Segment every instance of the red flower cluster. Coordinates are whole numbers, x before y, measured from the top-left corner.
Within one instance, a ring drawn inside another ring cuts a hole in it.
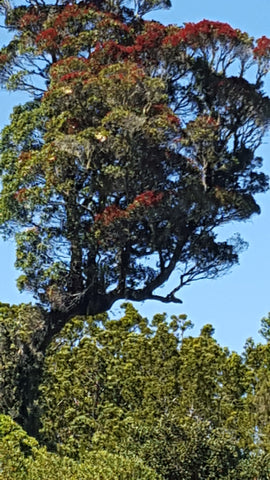
[[[173,125],[180,125],[180,120],[177,116],[172,114],[168,114],[167,117],[168,122]]]
[[[96,55],[105,54],[107,60],[107,57],[114,59],[112,60],[119,59],[120,59],[121,55],[122,55],[123,47],[114,41],[112,40],[102,43],[98,42],[95,47],[95,49],[92,55],[92,57],[96,57]]]
[[[59,81],[62,82],[67,82],[71,80],[75,80],[76,79],[86,77],[84,76],[88,75],[88,72],[84,71],[76,71],[65,74],[61,77],[60,77]]]
[[[145,25],[145,32],[137,36],[133,49],[138,52],[145,51],[149,49],[158,48],[160,45],[164,36],[166,28],[165,26],[160,24],[157,22],[147,22]]]
[[[110,75],[110,78],[113,79],[119,80],[123,82],[126,82],[126,84],[133,84],[135,85],[141,79],[145,76],[145,74],[143,70],[136,66],[133,66],[132,68],[125,70],[120,71],[114,74]]]
[[[94,221],[96,222],[100,222],[106,226],[107,226],[113,222],[117,219],[126,217],[128,214],[126,211],[121,209],[115,205],[110,205],[112,206],[107,206],[102,213],[98,214],[94,217]]]
[[[152,108],[157,112],[163,112],[165,107],[164,104],[155,104],[151,106],[153,107]]]
[[[36,37],[36,42],[37,44],[41,43],[47,48],[53,48],[57,47],[57,41],[58,33],[55,28],[53,28],[51,27],[39,33]]]
[[[164,45],[178,46],[182,42],[186,43],[194,47],[202,37],[214,38],[222,40],[236,40],[238,37],[238,31],[232,28],[229,24],[216,21],[203,20],[197,23],[187,23],[184,28],[173,34],[166,37],[163,41]]]
[[[270,56],[270,39],[265,36],[263,36],[257,40],[257,45],[254,49],[253,51],[255,56],[259,57],[263,57],[267,55]]]
[[[164,195],[163,193],[156,193],[152,191],[147,191],[135,197],[134,201],[128,206],[126,210],[121,209],[115,205],[107,206],[102,213],[98,214],[94,217],[94,222],[101,222],[105,226],[107,226],[114,222],[117,219],[123,218],[127,218],[132,211],[141,206],[146,207],[151,207],[155,205],[161,201]]]
[[[39,20],[40,22],[40,16],[36,14],[32,13],[26,13],[20,20],[20,28],[24,28],[31,25],[35,25]]]
[[[137,54],[149,50],[147,49],[159,48],[164,37],[166,27],[156,22],[147,22],[145,32],[137,36],[134,44],[126,46],[119,44],[112,40],[102,43],[97,42],[95,49],[94,54],[101,52],[106,52],[111,58],[116,59],[123,59],[130,58],[130,56],[136,57]],[[128,31],[129,29],[126,25],[120,24],[124,30]]]
[[[133,210],[138,207],[141,206],[150,207],[155,205],[161,201],[164,195],[163,193],[156,193],[150,190],[142,193],[135,197],[133,203],[128,206],[127,210]]]
[[[0,54],[0,64],[2,64],[6,63],[8,59],[8,55],[6,54]]]
[[[54,22],[54,26],[57,28],[63,28],[67,25],[68,21],[82,15],[82,14],[87,13],[87,10],[82,10],[78,5],[72,4],[68,4],[56,18]]]
[[[20,203],[24,202],[25,194],[27,191],[28,190],[24,187],[20,189],[14,194],[14,198]]]
[[[188,23],[186,24],[184,29],[184,34],[187,39],[191,37],[194,33],[197,34],[201,34],[210,36],[213,35],[217,37],[224,37],[228,39],[234,39],[238,38],[238,34],[237,30],[233,29],[228,23],[224,23],[216,21],[203,20],[203,21],[196,23],[198,24]]]
[[[102,63],[109,64],[108,59],[115,61],[125,60],[129,58],[136,53],[135,46],[124,46],[118,43],[113,40],[110,40],[103,43],[99,42],[95,45],[95,48],[91,56],[91,63],[93,60],[97,60]]]
[[[31,159],[32,155],[31,152],[21,152],[18,158],[18,161],[21,162],[26,162]]]

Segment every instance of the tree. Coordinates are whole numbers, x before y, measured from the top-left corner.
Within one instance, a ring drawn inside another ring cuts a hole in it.
[[[18,288],[31,291],[38,303],[37,308],[26,307],[26,334],[21,332],[21,315],[17,308],[2,312],[3,340],[17,364],[4,366],[4,411],[11,411],[29,433],[35,433],[37,390],[45,351],[69,320],[79,315],[93,315],[106,311],[119,299],[135,300],[156,299],[166,302],[182,302],[175,295],[183,286],[196,279],[216,277],[237,262],[243,243],[239,238],[219,241],[217,228],[233,220],[246,220],[259,211],[254,195],[267,189],[267,177],[258,171],[262,160],[255,155],[269,121],[269,100],[263,92],[263,81],[269,67],[270,41],[264,36],[255,43],[248,35],[219,22],[204,21],[182,27],[164,25],[142,18],[153,9],[170,6],[170,0],[104,0],[71,2],[31,0],[14,6],[2,1],[1,9],[10,40],[0,51],[0,81],[5,88],[29,92],[29,101],[15,108],[9,125],[3,130],[0,144],[1,172],[0,223],[4,236],[15,235],[17,244],[16,266],[22,273],[18,280]],[[157,291],[174,273],[179,277],[169,295],[162,296]],[[7,403],[8,378],[12,379],[14,404]]]
[[[46,330],[39,348],[43,351],[68,320],[76,315],[94,314],[105,311],[118,299],[138,300],[158,299],[164,302],[181,302],[174,294],[193,279],[215,277],[237,262],[242,243],[238,238],[220,242],[217,237],[217,228],[233,220],[244,220],[260,210],[253,195],[267,189],[267,178],[256,170],[262,162],[255,155],[269,120],[269,100],[263,92],[263,79],[269,67],[270,41],[264,36],[255,44],[248,35],[219,22],[203,21],[181,27],[164,25],[143,19],[144,14],[157,7],[170,7],[170,0],[133,1],[109,0],[47,3],[32,0],[15,7],[2,3],[6,29],[13,35],[0,54],[2,84],[11,89],[27,91],[33,99],[15,108],[9,125],[3,130],[1,146],[2,191],[1,198],[1,222],[5,235],[17,233],[17,267],[24,272],[18,281],[19,288],[31,291],[44,308]],[[180,272],[174,289],[164,298],[155,292],[175,271]]]
[[[32,435],[38,435],[39,423],[39,414],[36,403],[38,395],[38,391],[44,359],[44,355],[39,348],[40,343],[43,339],[44,325],[44,319],[39,308],[28,305],[11,306],[7,304],[0,304],[0,409],[1,413],[7,413],[20,424]]]
[[[256,345],[254,341],[250,339],[247,341],[245,350],[246,360],[250,373],[250,385],[248,399],[249,413],[256,431],[256,441],[261,448],[269,454],[270,452],[269,434],[270,430],[270,411],[269,407],[270,391],[270,377],[269,373],[270,361],[270,345],[269,341],[270,337],[269,332],[270,334],[270,313],[267,317],[262,319],[262,327],[260,331],[266,343],[264,344],[260,343]]]
[[[143,464],[141,460],[136,458],[125,458],[119,455],[112,455],[103,450],[95,453],[86,455],[83,461],[78,462],[66,457],[60,457],[54,454],[50,453],[44,448],[40,448],[36,440],[30,437],[14,422],[4,415],[0,415],[0,480],[31,480],[35,478],[42,480],[60,477],[64,480],[90,480],[98,478],[106,480],[113,480],[117,479],[126,480],[131,479],[160,480],[160,477],[152,470]]]
[[[207,324],[196,338],[191,336],[181,339],[181,318],[168,322],[165,315],[156,315],[151,322],[141,317],[129,303],[120,319],[109,320],[106,314],[87,319],[77,318],[70,322],[55,339],[47,351],[39,404],[42,414],[41,440],[51,449],[74,458],[84,458],[85,452],[102,450],[125,457],[136,456],[167,480],[182,479],[225,479],[254,478],[254,471],[267,473],[267,450],[262,444],[256,445],[255,425],[250,414],[250,403],[247,399],[251,384],[250,368],[239,355],[219,346],[213,337],[213,328]]]
[[[110,320],[107,313],[85,318],[77,317],[69,321],[48,347],[40,385],[40,396],[35,402],[36,411],[41,412],[39,437],[40,443],[26,434],[10,417],[0,415],[0,479],[7,480],[42,478],[84,479],[101,478],[105,480],[133,478],[173,480],[177,479],[194,480],[238,480],[239,478],[265,480],[269,479],[269,408],[267,402],[269,395],[269,345],[256,345],[250,340],[247,344],[245,356],[241,356],[222,347],[214,339],[212,325],[205,325],[197,337],[182,335],[190,323],[184,315],[167,320],[166,314],[158,314],[150,321],[141,317],[131,304],[126,304],[121,318]],[[29,332],[18,320],[19,315],[28,316],[29,330],[39,320],[29,306],[13,310],[13,319],[6,306],[2,306],[3,340],[12,339],[13,346],[10,350],[10,360],[20,367],[29,359],[22,351]],[[0,368],[3,379],[9,378],[9,391],[4,381],[1,385],[2,396],[7,397],[11,393],[25,402],[24,391],[16,381],[16,371],[9,363],[3,364],[0,347]],[[267,339],[269,332],[269,318],[263,320],[263,332]],[[32,361],[38,362],[33,351]]]

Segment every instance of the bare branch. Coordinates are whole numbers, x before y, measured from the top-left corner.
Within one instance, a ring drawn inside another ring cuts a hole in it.
[[[151,300],[155,300],[160,301],[163,303],[169,303],[182,304],[183,302],[181,299],[177,298],[173,295],[170,294],[165,297],[158,295],[152,295],[148,298]]]

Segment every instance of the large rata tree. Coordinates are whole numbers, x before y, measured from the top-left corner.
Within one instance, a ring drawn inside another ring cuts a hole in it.
[[[4,234],[17,234],[17,266],[23,273],[18,282],[20,288],[31,291],[45,310],[46,327],[40,349],[44,349],[70,318],[76,315],[94,314],[108,310],[117,299],[139,300],[158,299],[164,302],[181,302],[175,295],[180,288],[195,279],[215,276],[237,262],[241,240],[218,241],[217,227],[236,220],[245,220],[260,211],[253,195],[267,189],[267,178],[257,170],[262,161],[255,154],[269,121],[269,100],[263,92],[263,79],[269,68],[270,42],[265,36],[255,43],[248,35],[225,24],[206,20],[181,27],[145,20],[143,16],[158,7],[170,7],[170,0],[140,0],[58,1],[28,0],[15,8],[3,1],[1,8],[10,39],[0,52],[0,76],[2,85],[10,89],[27,91],[31,96],[28,102],[15,108],[9,125],[3,130],[1,145],[2,192],[1,197],[1,223]],[[176,270],[178,277],[173,290],[164,298],[156,292]]]

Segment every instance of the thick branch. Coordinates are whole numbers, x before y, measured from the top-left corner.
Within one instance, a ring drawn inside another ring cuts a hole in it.
[[[158,295],[152,295],[148,298],[151,300],[155,300],[160,301],[163,303],[170,303],[181,304],[184,302],[180,299],[175,297],[174,295],[170,294],[165,297]]]
[[[117,300],[124,299],[134,301],[142,301],[147,299],[158,300],[164,303],[182,303],[182,301],[174,296],[174,291],[165,297],[153,294],[154,290],[166,282],[173,271],[178,261],[182,248],[182,243],[179,242],[171,259],[167,267],[163,268],[159,275],[144,288],[136,290],[117,287],[112,291],[108,293],[98,294],[96,286],[92,285],[91,288],[86,288],[85,291],[78,295],[78,301],[73,303],[70,308],[65,309],[53,310],[47,313],[47,329],[42,343],[40,347],[40,351],[45,351],[54,336],[58,334],[70,319],[76,316],[94,315],[108,311]],[[63,299],[64,306],[66,304]]]

